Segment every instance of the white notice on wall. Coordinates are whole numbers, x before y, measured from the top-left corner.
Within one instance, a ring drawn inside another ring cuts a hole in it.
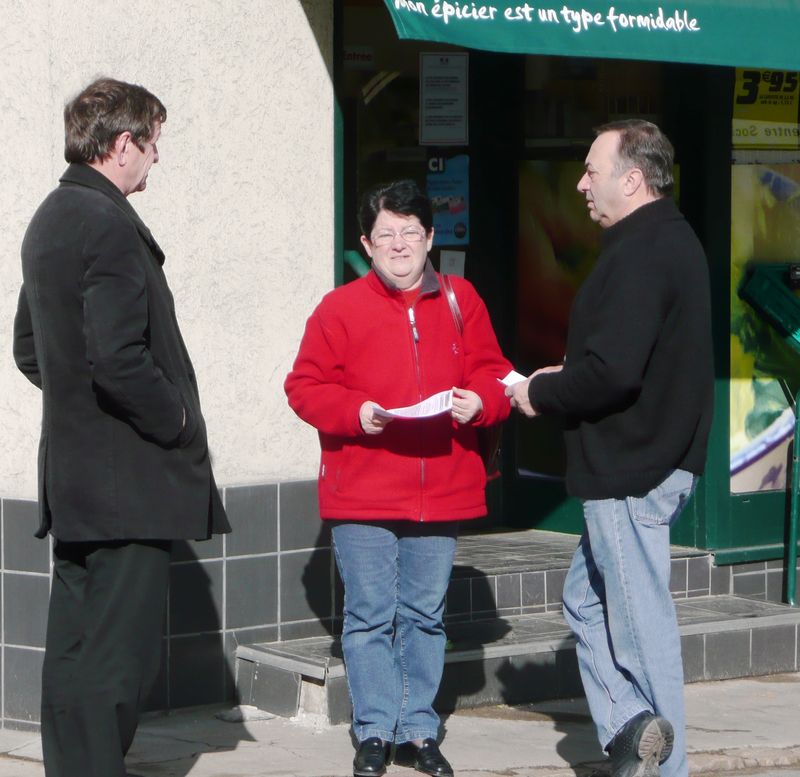
[[[442,274],[455,275],[463,278],[465,265],[465,252],[461,251],[445,250],[440,251],[440,271]]]
[[[468,53],[464,52],[420,53],[420,145],[468,145]]]

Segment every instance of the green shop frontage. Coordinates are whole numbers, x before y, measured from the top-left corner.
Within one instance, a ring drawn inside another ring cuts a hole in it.
[[[776,561],[786,558],[794,415],[791,398],[800,387],[800,355],[737,292],[752,263],[800,263],[800,140],[798,128],[800,54],[793,40],[799,13],[794,2],[688,0],[684,3],[610,2],[552,3],[341,0],[336,9],[338,68],[335,79],[340,110],[337,283],[365,272],[355,221],[358,192],[377,181],[410,176],[426,184],[437,211],[433,264],[471,279],[487,303],[503,348],[521,373],[562,359],[570,301],[597,256],[598,235],[575,188],[595,125],[621,117],[642,117],[660,124],[676,146],[677,199],[707,250],[712,279],[716,372],[716,409],[707,468],[691,506],[674,530],[674,543],[713,552],[716,565]],[[572,533],[581,531],[581,506],[563,492],[563,447],[558,429],[544,420],[510,419],[504,432],[502,478],[489,486],[492,515],[479,530],[536,528]]]
[[[676,147],[676,198],[706,249],[711,277],[715,373],[715,414],[705,475],[673,533],[670,588],[679,621],[686,683],[799,670],[800,611],[784,603],[796,589],[789,544],[791,443],[796,421],[791,399],[800,388],[800,360],[791,331],[800,303],[790,282],[800,249],[800,56],[793,40],[800,16],[795,2],[688,0],[684,3],[586,1],[541,5],[507,1],[339,0],[334,4],[334,86],[336,93],[336,284],[345,283],[367,272],[356,221],[359,193],[377,182],[409,177],[424,184],[433,203],[435,235],[431,259],[437,269],[469,278],[486,302],[503,350],[521,373],[562,361],[572,298],[597,259],[600,233],[576,188],[595,127],[613,119],[641,117],[661,125]],[[565,493],[563,440],[556,425],[515,415],[503,427],[501,476],[488,485],[489,517],[462,529],[445,604],[445,625],[449,642],[437,710],[581,696],[573,637],[560,614],[563,584],[582,526],[581,505]],[[338,639],[341,610],[337,594],[329,633],[308,640],[286,638],[237,648],[239,699],[287,716],[310,712],[347,723],[350,706]]]

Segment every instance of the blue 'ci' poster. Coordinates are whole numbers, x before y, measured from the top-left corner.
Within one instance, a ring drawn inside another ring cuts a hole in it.
[[[427,192],[433,206],[434,238],[434,246],[469,245],[469,157],[463,154],[441,160],[438,166],[443,169],[433,172],[427,174]]]

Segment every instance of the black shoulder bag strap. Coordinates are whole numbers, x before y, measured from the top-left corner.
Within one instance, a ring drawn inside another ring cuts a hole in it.
[[[500,476],[499,463],[500,459],[501,425],[496,425],[489,427],[477,427],[477,431],[480,454],[486,470],[487,480],[492,480]],[[441,274],[441,281],[442,288],[453,318],[455,326],[463,340],[464,328],[464,321],[449,275]]]
[[[460,309],[449,275],[443,274],[440,277],[444,294],[450,308],[453,319],[458,333],[463,336],[464,328],[464,324],[462,315]]]

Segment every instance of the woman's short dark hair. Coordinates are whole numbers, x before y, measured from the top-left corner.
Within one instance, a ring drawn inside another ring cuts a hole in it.
[[[424,228],[426,233],[430,233],[433,226],[433,215],[430,201],[414,180],[407,179],[376,185],[370,189],[364,194],[358,214],[360,227],[363,235],[370,236],[379,212],[384,210],[407,216],[416,216]]]
[[[70,163],[85,163],[107,158],[118,135],[126,131],[130,132],[135,143],[142,151],[146,142],[152,137],[155,122],[166,122],[167,111],[161,101],[143,87],[108,78],[99,78],[89,85],[64,108],[65,136],[65,160]]]
[[[634,166],[642,171],[644,181],[650,191],[663,197],[672,193],[674,183],[673,175],[674,150],[671,143],[657,125],[641,119],[627,119],[607,123],[595,129],[596,136],[611,131],[619,133],[618,163],[616,173],[619,175]]]

